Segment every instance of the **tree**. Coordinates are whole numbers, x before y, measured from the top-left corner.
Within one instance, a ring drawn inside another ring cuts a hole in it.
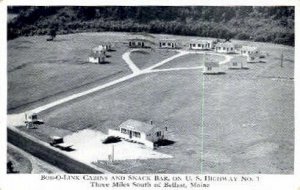
[[[57,34],[57,30],[58,30],[57,24],[53,24],[50,28],[48,34],[48,35],[51,37],[46,40],[48,41],[53,41]]]

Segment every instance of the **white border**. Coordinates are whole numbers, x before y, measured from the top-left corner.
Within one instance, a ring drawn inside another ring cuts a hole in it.
[[[124,1],[118,0],[88,0],[74,0],[70,1],[64,0],[50,0],[46,1],[36,0],[24,0],[20,1],[14,0],[0,0],[0,16],[1,26],[0,35],[1,41],[0,45],[1,49],[0,58],[1,62],[0,67],[0,123],[1,126],[0,131],[0,190],[16,190],[20,189],[24,190],[47,189],[67,189],[71,188],[76,189],[88,189],[89,185],[87,182],[66,181],[64,182],[46,182],[40,181],[40,175],[26,175],[22,174],[14,175],[6,175],[6,115],[7,93],[7,81],[6,77],[7,65],[7,39],[6,35],[7,25],[7,5],[38,5],[42,6],[53,5],[84,5],[88,6],[113,5],[126,5],[130,6],[139,5],[160,5],[179,6],[196,5],[219,6],[249,5],[258,6],[278,6],[282,5],[295,6],[295,37],[296,41],[295,50],[295,129],[295,160],[294,175],[258,175],[261,177],[261,181],[248,186],[242,185],[235,183],[224,186],[224,185],[221,186],[216,183],[213,183],[213,188],[207,188],[210,189],[267,189],[276,189],[293,190],[300,189],[300,161],[299,151],[300,141],[299,137],[300,133],[298,126],[300,119],[299,115],[300,111],[299,104],[300,106],[299,97],[299,78],[300,76],[298,64],[300,60],[299,36],[300,34],[299,20],[300,14],[300,0],[263,0],[265,1],[257,0],[246,1],[244,0],[231,0],[227,2],[220,0],[195,1],[191,0],[182,1],[166,0],[128,0]]]

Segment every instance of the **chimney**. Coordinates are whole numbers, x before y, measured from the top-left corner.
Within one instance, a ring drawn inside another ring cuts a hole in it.
[[[153,125],[153,120],[150,120],[150,124]]]

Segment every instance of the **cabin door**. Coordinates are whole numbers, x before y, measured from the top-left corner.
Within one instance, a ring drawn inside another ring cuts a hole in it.
[[[129,137],[131,140],[132,136],[132,131],[129,131]]]

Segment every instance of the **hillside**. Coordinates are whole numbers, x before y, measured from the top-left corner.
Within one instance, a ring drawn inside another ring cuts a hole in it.
[[[236,7],[208,7],[204,6],[192,7],[162,7],[158,6],[152,7],[131,7],[127,6],[103,7],[56,7],[53,6],[49,7],[8,7],[8,14],[18,14],[18,16],[11,20],[8,24],[8,40],[16,38],[20,36],[43,35],[48,34],[49,30],[54,28],[58,34],[64,34],[82,32],[119,31],[132,32],[138,32],[161,33],[220,38],[230,38],[263,42],[269,42],[294,46],[294,7],[288,7],[284,6],[276,7],[254,7],[250,6]]]

